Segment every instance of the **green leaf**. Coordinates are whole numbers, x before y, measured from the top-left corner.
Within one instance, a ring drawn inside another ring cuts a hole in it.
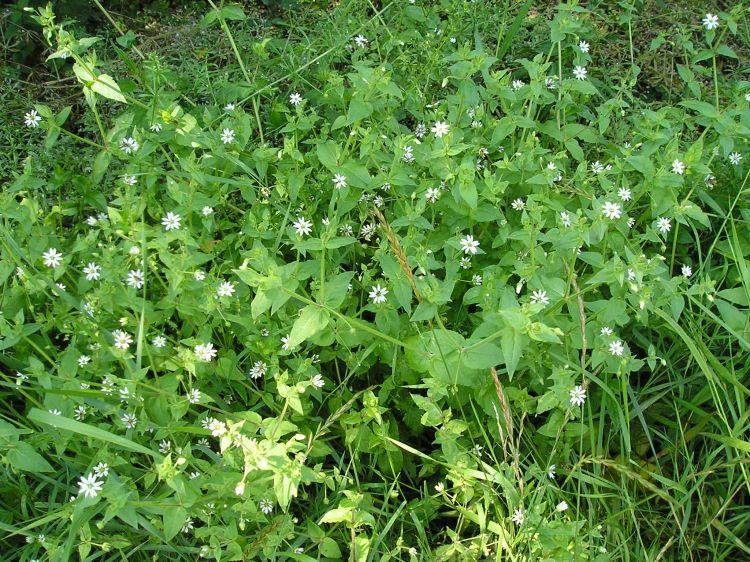
[[[80,422],[42,410],[33,407],[28,415],[28,419],[37,423],[49,425],[59,429],[76,433],[101,441],[107,442],[127,450],[148,455],[158,459],[162,458],[162,455],[128,439],[110,432],[88,424]]]
[[[25,442],[18,442],[8,450],[7,458],[13,468],[28,472],[53,472],[52,466],[29,444]]]
[[[112,77],[106,74],[100,74],[90,86],[92,90],[106,98],[126,103],[126,99],[122,94],[118,85]]]
[[[187,519],[188,515],[187,511],[182,507],[176,506],[165,508],[163,516],[164,532],[166,540],[169,541],[178,534]]]
[[[304,308],[294,324],[291,331],[288,344],[289,348],[294,348],[304,341],[312,337],[325,328],[330,319],[330,315],[327,310],[317,305],[309,305]]]
[[[346,124],[350,125],[367,117],[372,114],[373,108],[371,103],[355,99],[352,99],[350,103],[347,115]]]

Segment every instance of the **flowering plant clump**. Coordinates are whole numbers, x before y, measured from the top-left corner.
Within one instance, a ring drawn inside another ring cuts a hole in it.
[[[240,5],[213,4],[200,25],[223,36],[239,75],[201,100],[180,89],[157,60],[127,41],[118,41],[125,68],[96,59],[93,38],[79,38],[46,7],[34,12],[52,54],[78,81],[92,126],[78,128],[70,113],[38,102],[17,117],[44,151],[71,142],[91,159],[61,162],[55,171],[24,166],[0,195],[2,218],[0,342],[4,396],[0,455],[10,488],[2,508],[2,531],[27,559],[195,557],[220,560],[617,560],[625,549],[636,559],[684,555],[716,538],[708,512],[727,549],[738,548],[743,526],[727,499],[743,493],[747,382],[740,373],[748,351],[748,187],[750,139],[750,84],[736,80],[720,90],[716,60],[735,60],[725,42],[747,10],[706,14],[689,28],[705,49],[676,67],[684,94],[675,104],[639,98],[640,68],[631,64],[616,78],[597,56],[605,47],[588,11],[577,5],[559,5],[545,21],[528,19],[544,49],[513,59],[511,44],[466,26],[483,3],[444,2],[355,3],[367,18],[337,30],[343,40],[329,52],[272,81],[256,74],[234,39],[234,23],[247,21]],[[727,473],[714,504],[683,512],[698,484],[683,475],[698,463],[684,449],[707,440],[718,449],[700,474]],[[254,42],[251,52],[279,63],[305,49]],[[528,4],[507,31],[519,34]],[[722,342],[715,348],[701,335],[709,331]]]

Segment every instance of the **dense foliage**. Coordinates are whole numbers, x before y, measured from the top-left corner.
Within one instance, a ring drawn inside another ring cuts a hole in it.
[[[75,79],[80,96],[72,105],[35,102],[15,118],[32,154],[1,175],[11,178],[1,193],[0,325],[2,482],[0,543],[21,560],[355,560],[737,560],[749,554],[748,373],[750,84],[732,75],[743,59],[747,8],[699,15],[682,30],[669,100],[646,97],[632,50],[636,6],[620,7],[631,59],[614,70],[595,14],[574,3],[536,14],[527,3],[504,10],[501,27],[494,3],[422,0],[389,3],[345,2],[325,14],[287,15],[290,28],[309,25],[317,51],[291,31],[252,38],[243,6],[209,2],[196,29],[222,44],[221,76],[198,85],[204,53],[194,55],[194,74],[180,74],[107,12],[117,35],[110,42],[86,36],[47,6],[32,13],[56,72]]]

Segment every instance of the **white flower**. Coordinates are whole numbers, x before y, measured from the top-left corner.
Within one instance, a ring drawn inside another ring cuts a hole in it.
[[[206,275],[204,271],[200,270],[196,270],[193,275],[195,280],[198,281],[202,281],[205,279]]]
[[[127,185],[132,186],[136,184],[137,180],[135,176],[131,175],[124,175],[122,178],[123,183]]]
[[[225,111],[230,112],[235,110],[235,104],[230,102],[225,105],[224,108]]]
[[[511,518],[513,522],[520,526],[525,522],[525,509],[522,507],[518,507],[514,512]]]
[[[135,152],[139,149],[139,143],[135,139],[131,137],[127,137],[122,140],[120,145],[120,149],[124,152],[129,155]]]
[[[159,450],[162,454],[166,454],[171,451],[171,443],[167,440],[162,440],[159,444]]]
[[[109,473],[109,468],[107,464],[108,463],[100,462],[93,468],[93,471],[97,476],[102,477],[106,477]]]
[[[624,352],[624,346],[621,340],[615,339],[610,343],[609,347],[609,351],[611,355],[616,356],[622,356]]]
[[[741,154],[737,152],[733,152],[729,154],[728,158],[732,165],[738,165],[742,159],[743,158]]]
[[[303,100],[302,96],[299,93],[295,92],[289,96],[289,100],[290,104],[296,107],[296,106],[300,105]]]
[[[201,394],[199,390],[197,389],[190,389],[186,396],[187,399],[190,404],[196,404],[200,402],[201,398]]]
[[[225,423],[215,419],[212,419],[208,427],[214,437],[221,437],[226,433],[227,429]]]
[[[376,230],[376,226],[373,224],[366,224],[362,226],[361,233],[362,237],[367,241],[371,239]]]
[[[716,29],[719,25],[719,20],[718,16],[711,13],[707,13],[702,20],[702,24],[707,30],[711,30]]]
[[[477,254],[480,244],[477,240],[474,239],[472,235],[468,235],[460,240],[461,250],[466,254]]]
[[[672,163],[672,172],[676,174],[680,175],[684,174],[685,168],[685,164],[681,161],[679,159],[675,159]]]
[[[481,286],[483,282],[482,276],[478,274],[476,274],[472,276],[472,283],[476,286]]]
[[[441,192],[440,188],[428,188],[425,195],[426,201],[430,203],[434,203],[440,198]]]
[[[214,213],[214,209],[212,207],[208,206],[204,206],[201,211],[202,215],[205,217],[207,217]]]
[[[133,256],[137,255],[140,253],[140,249],[139,247],[134,245],[129,250],[129,254]]]
[[[687,265],[683,265],[681,268],[681,274],[686,278],[688,278],[693,274],[691,266]]]
[[[84,405],[78,405],[74,410],[74,418],[79,421],[83,421],[84,420],[87,413],[87,407]]]
[[[142,288],[144,284],[144,273],[139,269],[135,270],[131,270],[128,274],[126,280],[126,284],[132,287],[138,289]]]
[[[244,481],[240,481],[235,487],[234,491],[236,495],[241,496],[244,494],[245,490],[245,483]]]
[[[556,464],[552,464],[548,467],[547,472],[547,477],[551,479],[555,479],[556,477]]]
[[[85,275],[87,280],[91,281],[100,279],[101,266],[98,265],[90,261],[83,269]]]
[[[431,130],[433,134],[434,134],[436,138],[441,138],[449,133],[449,126],[446,122],[436,121]]]
[[[523,81],[518,79],[513,81],[511,85],[512,89],[516,91],[520,89],[525,85]]]
[[[622,212],[621,206],[617,203],[609,202],[605,202],[602,207],[602,211],[603,215],[611,220],[620,219]]]
[[[155,123],[150,126],[150,130],[157,133],[161,131],[162,129],[162,125],[159,123]]]
[[[580,50],[584,53],[588,53],[590,48],[590,47],[589,43],[585,41],[581,41],[580,43],[579,41],[579,46]]]
[[[561,512],[562,512],[566,511],[569,507],[569,506],[566,501],[561,501],[556,507],[556,511]]]
[[[627,225],[630,229],[631,228],[634,226],[635,222],[635,218],[633,217],[629,217],[627,220]]]
[[[130,335],[123,331],[118,329],[113,331],[112,334],[114,342],[114,346],[119,349],[128,349],[129,345],[133,343],[133,339]]]
[[[228,144],[234,141],[235,137],[235,133],[234,130],[228,128],[224,128],[220,136],[221,140],[223,144]]]
[[[87,355],[82,355],[78,358],[77,362],[80,367],[83,367],[88,364],[91,360],[91,358]]]
[[[334,178],[332,180],[335,188],[337,189],[341,189],[347,186],[347,177],[341,174],[335,174]]]
[[[165,347],[166,343],[166,338],[162,335],[157,335],[159,336],[155,336],[152,340],[152,345],[157,348],[161,348]]]
[[[121,418],[121,420],[127,429],[134,429],[137,424],[137,419],[134,414],[126,413]]]
[[[41,122],[42,118],[37,112],[37,111],[33,109],[24,114],[24,123],[27,127],[34,128],[38,127],[39,123]]]
[[[184,534],[188,534],[194,527],[194,521],[192,518],[188,517],[185,521],[180,531]]]
[[[256,361],[253,365],[249,372],[249,376],[253,379],[257,379],[262,377],[266,374],[267,368],[266,362],[261,361]]]
[[[98,220],[97,217],[92,215],[92,216],[87,217],[86,222],[89,226],[94,226],[96,225]]]
[[[541,304],[545,306],[549,304],[550,301],[545,290],[533,290],[530,300],[531,304]]]
[[[217,350],[216,350],[211,342],[203,344],[198,344],[194,346],[194,353],[196,357],[199,361],[205,362],[209,362],[215,358],[217,354]]]
[[[166,231],[175,230],[180,228],[181,216],[178,214],[172,212],[168,212],[164,218],[163,216],[161,223],[164,227]]]
[[[460,260],[460,265],[462,269],[469,269],[471,266],[471,258],[470,258],[466,256],[462,256]]]
[[[669,218],[663,217],[659,217],[656,224],[657,229],[663,234],[668,233],[671,229],[671,222]]]
[[[578,407],[583,405],[586,399],[586,390],[581,386],[576,386],[569,392],[569,398],[571,406]]]
[[[575,66],[573,73],[576,79],[579,80],[585,80],[587,75],[587,70],[585,67],[579,66]]]
[[[512,200],[511,206],[514,210],[518,211],[522,211],[525,207],[525,202],[522,198],[518,198],[513,201]]]
[[[57,416],[61,416],[62,414],[61,410],[60,410],[56,408],[52,408],[54,409],[49,409],[48,412],[52,414]]]
[[[381,304],[386,302],[387,300],[388,289],[378,284],[373,286],[369,294],[369,298],[373,301],[374,304]]]
[[[624,201],[629,201],[632,197],[632,193],[630,189],[624,188],[620,188],[618,191],[618,196]]]
[[[415,127],[414,134],[418,139],[422,139],[426,134],[427,133],[427,129],[424,123],[420,123]]]
[[[294,229],[299,236],[303,236],[311,234],[312,229],[312,223],[304,218],[305,217],[300,216],[292,225]]]
[[[319,389],[323,387],[325,384],[325,382],[323,378],[320,374],[315,374],[312,378],[310,382],[314,387]]]
[[[62,260],[63,254],[59,252],[56,248],[50,248],[42,255],[43,261],[47,267],[56,268],[61,264]]]
[[[361,35],[357,35],[354,39],[355,44],[359,47],[363,49],[367,48],[369,42],[367,38],[360,34]]]
[[[604,170],[604,166],[597,160],[591,164],[591,170],[594,174],[598,174],[602,172]]]
[[[564,227],[570,227],[572,223],[571,222],[571,218],[570,214],[566,211],[561,211],[560,214],[560,218],[562,223]]]
[[[413,148],[412,146],[405,146],[403,150],[402,160],[407,163],[411,163],[414,161]]]
[[[224,281],[220,283],[220,284],[217,290],[217,295],[220,297],[232,297],[235,291],[235,287],[233,283],[229,281]]]
[[[288,334],[287,336],[283,336],[280,341],[281,341],[283,350],[288,351],[292,349],[289,342],[290,341],[290,337]]]
[[[83,494],[87,498],[92,498],[96,497],[103,487],[103,482],[99,480],[95,474],[89,473],[88,475],[79,479],[79,494]]]
[[[613,330],[609,327],[605,326],[601,328],[600,333],[601,336],[606,337],[610,336],[613,334]]]

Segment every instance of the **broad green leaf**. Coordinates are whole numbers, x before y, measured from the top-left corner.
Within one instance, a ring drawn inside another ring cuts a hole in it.
[[[304,341],[312,337],[325,328],[330,319],[330,315],[328,311],[317,305],[309,305],[304,308],[292,327],[288,343],[288,348],[294,348]]]
[[[9,462],[14,469],[30,472],[53,472],[52,466],[28,443],[20,441],[9,449],[7,456]]]

